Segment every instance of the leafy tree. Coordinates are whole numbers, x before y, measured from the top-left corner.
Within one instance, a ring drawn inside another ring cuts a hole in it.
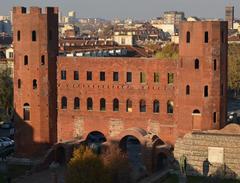
[[[162,48],[162,50],[156,53],[156,58],[161,59],[178,59],[178,45],[171,43],[167,44]]]
[[[73,157],[70,161],[68,165],[66,180],[67,183],[110,183],[110,175],[108,170],[104,165],[104,163],[100,156],[97,155],[93,153],[93,152],[90,148],[84,147],[83,146],[78,149],[74,150]]]
[[[0,120],[3,120],[7,118],[8,116],[9,110],[12,108],[13,104],[13,83],[12,79],[10,75],[11,73],[9,69],[7,69],[0,72]]]

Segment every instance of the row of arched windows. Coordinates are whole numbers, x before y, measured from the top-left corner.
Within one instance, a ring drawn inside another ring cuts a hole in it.
[[[158,100],[154,100],[153,103],[153,113],[159,113],[160,111],[160,103]],[[120,111],[119,110],[119,101],[116,97],[112,102],[112,110],[116,112]],[[142,100],[139,101],[139,111],[142,112],[146,112],[146,101],[142,99]],[[67,96],[66,98],[65,96],[61,98],[61,108],[63,109],[67,109],[68,105],[68,103]],[[170,99],[167,103],[167,113],[172,114],[174,105],[173,101],[170,101]],[[87,104],[86,106],[88,111],[92,111],[93,109],[93,99],[91,98],[87,98]],[[131,100],[129,99],[127,100],[126,101],[126,112],[132,112],[133,105]],[[99,102],[100,102],[100,111],[106,111],[106,99],[102,98],[101,98]],[[77,97],[75,97],[74,100],[74,108],[75,110],[80,109],[80,99]]]
[[[196,70],[200,69],[200,63],[199,59],[195,59],[194,63],[194,67]],[[215,58],[213,61],[213,68],[215,72],[217,69],[217,61]]]
[[[24,65],[28,65],[29,63],[28,55],[25,55],[23,60],[24,64]],[[45,65],[45,57],[46,56],[42,55],[40,60],[41,64],[41,65]]]

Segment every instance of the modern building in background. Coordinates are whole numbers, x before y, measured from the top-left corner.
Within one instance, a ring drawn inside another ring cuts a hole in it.
[[[184,12],[172,11],[166,11],[168,12],[164,12],[164,16],[163,18],[164,24],[174,24],[178,25],[179,23],[185,19]]]
[[[225,20],[228,21],[228,29],[233,29],[234,15],[234,6],[229,6],[225,7]]]

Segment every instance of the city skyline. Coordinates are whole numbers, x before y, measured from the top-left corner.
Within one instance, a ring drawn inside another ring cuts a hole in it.
[[[238,9],[240,8],[239,4],[237,0],[213,0],[209,1],[205,0],[200,1],[190,0],[182,0],[181,2],[177,0],[162,1],[156,0],[151,0],[151,4],[147,1],[142,0],[138,0],[137,3],[133,1],[131,2],[124,0],[120,1],[112,0],[104,0],[100,1],[92,0],[85,0],[80,2],[76,0],[67,1],[65,0],[59,0],[58,2],[50,0],[47,0],[43,2],[38,0],[33,0],[30,2],[26,0],[11,0],[3,2],[0,8],[1,15],[8,15],[13,6],[39,6],[43,7],[48,6],[58,6],[63,15],[72,10],[77,12],[77,17],[86,18],[102,18],[106,19],[121,18],[121,19],[130,18],[141,20],[162,16],[164,11],[171,11],[173,10],[186,12],[185,13],[186,16],[195,16],[205,18],[224,18],[225,10],[225,6],[229,5],[233,5],[235,8],[235,17],[240,18]],[[94,8],[97,7],[98,9]]]

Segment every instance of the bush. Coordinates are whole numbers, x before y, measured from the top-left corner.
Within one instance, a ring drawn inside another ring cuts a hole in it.
[[[163,47],[161,51],[157,52],[156,57],[156,58],[161,59],[178,59],[178,45],[171,43],[172,44],[167,44]]]

